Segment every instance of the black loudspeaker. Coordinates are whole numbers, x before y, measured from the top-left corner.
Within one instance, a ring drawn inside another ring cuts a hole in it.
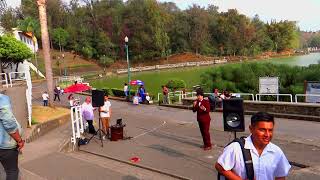
[[[100,107],[104,105],[104,95],[105,95],[104,91],[98,90],[92,90],[92,106],[95,107]]]
[[[237,98],[233,98],[229,99],[223,100],[223,115],[224,127],[224,131],[242,132],[245,131],[244,114],[243,103],[243,99]]]

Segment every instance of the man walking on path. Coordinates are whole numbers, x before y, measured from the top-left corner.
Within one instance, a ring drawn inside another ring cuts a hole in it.
[[[6,173],[6,180],[17,180],[19,174],[18,161],[18,157],[19,151],[21,151],[24,145],[24,142],[20,136],[21,132],[21,127],[16,119],[13,114],[9,97],[3,94],[0,94],[0,161]]]
[[[245,140],[244,149],[249,149],[252,159],[254,175],[254,179],[261,180],[285,180],[285,178],[288,174],[291,167],[286,157],[280,148],[271,142],[272,137],[274,128],[274,117],[267,113],[262,112],[258,112],[252,116],[251,120],[251,124],[249,127],[251,134]],[[225,148],[222,154],[215,165],[215,167],[219,173],[226,177],[226,178],[236,180],[247,179],[247,174],[243,156],[242,151],[240,146],[238,142],[233,142]]]
[[[211,119],[209,114],[210,110],[210,103],[206,100],[204,98],[204,94],[202,90],[200,89],[198,89],[196,94],[197,98],[197,99],[193,104],[193,112],[197,112],[197,119],[199,126],[200,130],[203,140],[204,145],[203,148],[206,152],[206,150],[211,150],[212,148],[212,147],[209,130],[210,128],[210,123]]]
[[[60,91],[58,87],[56,86],[54,90],[54,100],[55,102],[57,97],[60,102]]]
[[[169,92],[168,88],[164,85],[162,85],[163,99],[163,104],[169,104],[168,96]]]

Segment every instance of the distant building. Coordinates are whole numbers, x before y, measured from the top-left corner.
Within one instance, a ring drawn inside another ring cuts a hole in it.
[[[16,39],[22,42],[27,45],[28,48],[34,53],[38,52],[38,45],[36,37],[33,37],[32,39],[32,33],[30,32],[25,32],[21,31],[16,28],[12,28],[12,33]],[[36,72],[42,77],[44,77],[44,76],[32,63],[27,61],[28,60],[24,60],[24,62],[18,64],[14,66],[15,65],[10,66],[6,69],[3,69],[3,71],[7,73],[11,72],[15,72],[16,70],[19,72],[23,72],[29,69],[29,67]],[[0,36],[4,34],[6,34],[5,33],[4,29],[0,26]]]
[[[38,47],[37,38],[35,37],[32,38],[32,33],[30,32],[23,32],[17,29],[18,28],[13,28],[13,33],[16,39],[19,40],[24,43],[30,48],[33,53],[37,52],[38,51]],[[33,43],[34,41],[35,45],[34,47]]]

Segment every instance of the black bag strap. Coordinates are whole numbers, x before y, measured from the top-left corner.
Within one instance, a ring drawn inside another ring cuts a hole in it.
[[[242,137],[240,138],[236,138],[236,139],[232,141],[234,142],[238,142],[240,145],[242,152],[245,165],[247,177],[250,180],[254,180],[254,172],[252,159],[250,151],[250,149],[245,149],[244,147],[245,143],[245,139],[244,138],[246,137]]]
[[[250,180],[254,180],[254,172],[252,159],[251,154],[249,149],[245,149],[244,147],[245,143],[244,135],[243,137],[234,139],[234,140],[229,143],[224,147],[226,147],[232,143],[234,142],[238,142],[241,148],[245,165],[247,177]],[[216,179],[220,180],[222,175],[218,172],[218,178]],[[226,180],[228,179],[226,178],[225,178]]]

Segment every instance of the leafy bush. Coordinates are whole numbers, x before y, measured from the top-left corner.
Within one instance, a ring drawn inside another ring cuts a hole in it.
[[[185,81],[178,79],[172,79],[171,81],[170,79],[166,85],[167,87],[173,91],[175,91],[179,89],[185,88],[186,86],[186,85]]]
[[[125,97],[125,94],[123,90],[122,89],[112,88],[111,90],[113,95],[117,97]],[[133,96],[134,96],[136,92],[134,90],[130,90],[130,95]]]
[[[303,93],[303,81],[320,81],[320,65],[311,65],[308,67],[303,67],[283,65],[279,65],[268,63],[243,63],[241,64],[232,64],[218,67],[211,71],[205,73],[201,75],[201,82],[204,90],[211,92],[215,88],[222,90],[226,89],[233,92],[258,93],[259,89],[259,77],[279,77],[279,89],[280,93],[287,93],[292,94]]]
[[[93,47],[89,46],[86,46],[82,48],[81,51],[82,55],[86,58],[91,58],[95,55],[96,51]]]
[[[111,95],[111,91],[110,88],[103,88],[102,91],[104,91],[105,94],[110,95]]]

